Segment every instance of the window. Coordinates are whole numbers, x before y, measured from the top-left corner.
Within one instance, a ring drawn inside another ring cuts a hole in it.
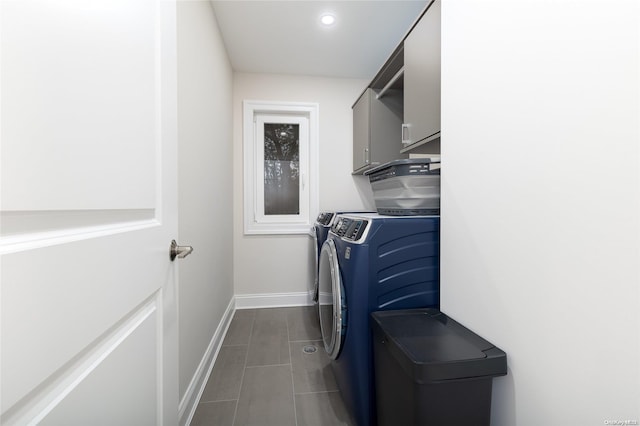
[[[288,234],[307,233],[317,212],[318,174],[317,156],[318,105],[305,103],[285,103],[245,101],[243,113],[244,173],[244,234]]]

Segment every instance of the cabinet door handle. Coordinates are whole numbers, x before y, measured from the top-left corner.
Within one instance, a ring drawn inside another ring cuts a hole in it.
[[[364,160],[365,164],[369,164],[369,148],[364,148],[363,155],[364,153]]]
[[[409,127],[410,129],[410,124],[408,123],[403,123],[401,127],[402,128],[402,132],[401,136],[403,145],[406,145],[411,143],[410,134]]]

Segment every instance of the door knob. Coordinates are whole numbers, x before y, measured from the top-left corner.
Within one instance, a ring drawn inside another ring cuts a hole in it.
[[[179,246],[176,242],[175,240],[172,240],[170,248],[170,255],[171,261],[174,261],[176,257],[181,258],[183,258],[189,255],[193,250],[194,249],[190,246]]]

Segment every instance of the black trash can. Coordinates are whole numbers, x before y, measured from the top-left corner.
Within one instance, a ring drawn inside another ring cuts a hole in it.
[[[417,425],[442,426],[449,425],[464,425],[481,426],[490,424],[492,377],[507,375],[506,353],[436,309],[413,309],[375,312],[371,314],[374,342],[375,385],[378,426]]]

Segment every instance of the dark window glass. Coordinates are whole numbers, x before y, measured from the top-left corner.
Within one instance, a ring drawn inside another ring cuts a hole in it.
[[[264,201],[265,215],[296,215],[300,213],[299,198],[299,124],[275,123],[264,123]]]

